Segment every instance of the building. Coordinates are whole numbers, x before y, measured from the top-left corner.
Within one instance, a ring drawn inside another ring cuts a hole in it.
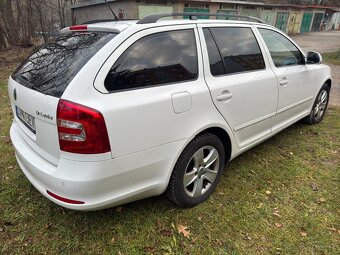
[[[107,0],[108,4],[115,12],[120,19],[140,19],[152,13],[169,12],[188,12],[211,13],[221,13],[245,15],[257,17],[289,34],[314,31],[340,29],[340,9],[336,7],[316,6],[306,6],[287,4],[275,4],[258,2],[242,1],[212,0],[198,1],[170,0]],[[113,17],[111,12],[104,0],[86,0],[72,5],[72,19],[74,24],[80,24],[90,20],[103,19],[112,19]],[[201,16],[198,18],[209,19],[209,16]]]

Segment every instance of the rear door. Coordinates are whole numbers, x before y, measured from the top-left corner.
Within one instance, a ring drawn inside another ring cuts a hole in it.
[[[8,88],[13,114],[14,114],[15,130],[36,153],[54,165],[58,164],[60,154],[59,143],[56,121],[56,116],[57,106],[60,98],[72,80],[95,53],[116,35],[112,33],[86,32],[69,32],[61,35],[52,42],[45,45],[25,60],[17,69],[9,79]]]
[[[251,26],[234,26],[208,25],[200,24],[200,29],[203,53],[206,81],[211,93],[212,99],[219,112],[223,115],[235,134],[236,140],[239,148],[243,148],[254,143],[259,141],[270,134],[274,116],[275,116],[278,96],[278,90],[275,76],[262,53],[262,47],[258,44]]]

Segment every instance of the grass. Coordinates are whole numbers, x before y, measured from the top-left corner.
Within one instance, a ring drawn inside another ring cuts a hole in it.
[[[298,123],[232,161],[226,168],[219,186],[209,200],[195,208],[183,210],[177,208],[161,196],[143,200],[115,208],[94,212],[78,212],[65,209],[50,202],[34,189],[25,177],[16,162],[13,149],[9,137],[9,130],[12,118],[7,93],[6,83],[7,71],[1,70],[0,75],[0,156],[0,253],[5,254],[73,254],[215,254],[340,254],[340,207],[339,163],[340,145],[340,108],[330,108],[322,123],[312,126],[305,125]],[[187,226],[191,234],[188,239],[177,232],[177,224]]]
[[[340,65],[340,49],[339,52],[326,53],[322,53],[322,55],[323,61],[329,64],[338,65]]]

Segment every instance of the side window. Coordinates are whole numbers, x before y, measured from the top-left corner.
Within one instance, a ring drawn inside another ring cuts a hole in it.
[[[105,80],[105,88],[110,92],[121,90],[138,88],[191,80],[198,78],[198,63],[195,36],[193,30],[177,30],[175,31],[163,32],[149,35],[140,39],[131,45],[117,60],[110,70]]]
[[[222,57],[227,74],[265,69],[265,65],[263,57],[260,49],[256,39],[251,29],[252,28],[245,28],[229,27],[227,28],[210,28],[212,35],[215,40],[218,47],[220,56]],[[212,55],[212,50],[208,49],[210,55]]]
[[[221,75],[226,73],[226,71],[220,54],[216,44],[208,28],[204,28],[203,30],[207,47],[209,58],[209,59],[211,74],[215,76],[216,75]]]
[[[304,64],[303,56],[297,47],[289,40],[285,37],[279,33],[271,30],[259,28],[258,29],[264,40],[269,50],[274,63],[276,67],[280,67],[294,65],[299,65]]]

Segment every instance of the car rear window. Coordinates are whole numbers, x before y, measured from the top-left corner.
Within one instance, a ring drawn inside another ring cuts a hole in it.
[[[46,44],[39,49],[25,60],[17,69],[12,76],[12,78],[24,86],[50,96],[61,97],[70,82],[80,70],[101,48],[117,35],[116,33],[92,32],[70,32],[59,36],[51,42]]]

